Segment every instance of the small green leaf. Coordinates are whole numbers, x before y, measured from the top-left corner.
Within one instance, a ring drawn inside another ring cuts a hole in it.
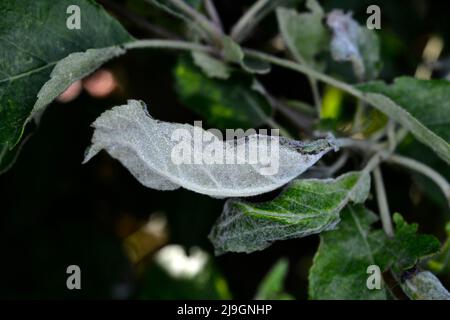
[[[225,59],[230,62],[239,64],[243,69],[249,73],[262,74],[266,74],[270,72],[271,68],[270,64],[258,59],[246,57],[240,45],[227,36],[225,36],[223,40],[223,48],[222,53]]]
[[[394,271],[400,273],[413,267],[422,259],[426,258],[438,252],[440,248],[440,243],[434,236],[417,234],[418,226],[416,223],[408,224],[399,213],[394,213],[393,218],[395,225],[395,237],[389,241],[389,245],[386,247],[386,251],[392,261]]]
[[[255,298],[257,300],[281,300],[279,299],[287,300],[294,299],[284,291],[284,282],[287,275],[289,265],[287,259],[280,259],[272,268],[267,274],[262,281],[259,286]]]
[[[223,40],[223,48],[222,52],[225,59],[225,60],[236,63],[240,63],[243,59],[244,58],[244,54],[241,47],[240,48],[239,44],[232,40],[230,37],[226,36]]]
[[[370,177],[357,172],[351,172],[334,179],[321,180],[315,179],[295,180],[274,200],[261,203],[251,203],[233,199],[227,200],[222,214],[214,226],[209,236],[214,246],[217,255],[230,251],[235,252],[251,252],[264,249],[269,246],[275,241],[294,238],[298,238],[328,230],[333,229],[339,221],[339,211],[350,201],[361,204],[367,197],[370,187]]]
[[[419,80],[407,77],[401,77],[396,79],[394,83],[389,85],[379,81],[367,83],[356,87],[366,93],[365,97],[375,107],[387,115],[401,124],[407,129],[421,142],[427,145],[439,155],[444,160],[450,164],[450,82],[443,80]]]
[[[122,53],[121,49],[116,47],[84,53],[79,53],[69,58],[68,55],[75,52],[84,52],[89,49],[115,46],[132,40],[131,36],[97,4],[89,0],[65,0],[57,1],[43,0],[39,1],[29,0],[0,1],[0,61],[5,62],[0,64],[0,118],[2,124],[0,130],[0,150],[8,150],[0,160],[1,167],[8,167],[7,159],[15,159],[8,153],[18,144],[25,125],[31,118],[31,114],[33,109],[41,113],[46,106],[72,83],[79,78],[95,70],[101,63],[115,55]],[[81,13],[81,29],[69,29],[66,25],[66,19],[70,16],[65,12],[70,5],[76,5],[80,7]],[[49,80],[52,75],[53,79]]]
[[[355,207],[349,206],[341,214],[342,220],[337,230],[321,234],[321,242],[312,267],[310,271],[310,283],[309,292],[312,299],[384,299],[388,297],[385,289],[377,290],[369,290],[365,284],[369,276],[366,272],[368,265],[377,265],[382,273],[390,267],[400,279],[404,271],[410,269],[420,262],[420,260],[428,257],[439,250],[439,242],[434,236],[417,234],[417,224],[407,224],[400,214],[394,214],[393,219],[395,223],[395,237],[387,238],[382,230],[372,230],[371,225],[378,220],[374,214],[362,207]]]
[[[371,225],[378,220],[373,213],[361,206],[348,206],[341,214],[342,220],[337,229],[320,235],[321,241],[312,266],[309,277],[309,294],[311,299],[359,299],[363,300],[374,299],[387,299],[387,293],[383,286],[379,289],[368,289],[366,282],[369,276],[366,269],[371,265],[379,265],[381,272],[387,267],[387,261],[382,253],[386,245],[386,238],[381,230],[371,231]]]
[[[327,24],[333,33],[330,48],[333,59],[337,61],[349,61],[352,63],[354,72],[359,80],[370,79],[374,79],[378,74],[380,67],[380,54],[379,41],[375,32],[366,28],[365,26],[360,26],[352,17],[351,13],[344,14],[342,10],[334,10],[327,15]]]
[[[265,123],[271,112],[271,107],[265,98],[259,93],[252,89],[252,78],[244,74],[235,74],[226,80],[210,79],[205,75],[187,59],[180,59],[175,69],[174,73],[176,80],[176,90],[182,103],[204,117],[210,125],[223,129],[232,128],[255,128]]]
[[[407,279],[405,281],[402,285],[402,288],[411,300],[450,300],[450,294],[441,283],[437,277],[432,273],[428,271],[421,271],[414,274]]]
[[[207,54],[200,52],[192,52],[192,57],[195,64],[197,66],[210,78],[215,78],[225,80],[230,77],[231,71],[229,67],[224,63],[218,59],[214,58]]]
[[[298,14],[294,9],[278,8],[277,13],[278,24],[285,43],[291,53],[293,54],[297,61],[317,67],[316,56],[320,53],[328,49],[329,37],[328,32],[322,22],[324,16],[324,12],[318,3],[314,0],[308,0],[306,6],[312,12]]]

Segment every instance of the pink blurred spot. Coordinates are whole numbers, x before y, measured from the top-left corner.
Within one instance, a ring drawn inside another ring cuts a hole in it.
[[[112,93],[116,89],[117,85],[116,79],[111,71],[103,69],[100,69],[92,75],[84,80],[84,87],[89,94],[94,97],[101,98],[105,97]]]
[[[74,100],[74,99],[78,97],[82,90],[82,84],[80,80],[78,80],[68,87],[56,100],[61,103],[67,103]]]

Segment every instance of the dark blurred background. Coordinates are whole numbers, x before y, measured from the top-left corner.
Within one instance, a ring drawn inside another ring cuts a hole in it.
[[[318,236],[278,242],[264,251],[250,254],[227,254],[210,260],[211,273],[200,288],[185,281],[176,281],[160,270],[154,263],[154,253],[165,244],[177,244],[186,248],[199,247],[213,256],[212,247],[207,238],[210,228],[221,212],[224,202],[184,190],[161,192],[142,187],[119,163],[103,153],[85,165],[80,164],[92,134],[91,123],[106,109],[125,102],[129,98],[140,99],[146,102],[152,115],[160,120],[192,123],[198,116],[180,103],[174,90],[173,69],[179,54],[167,51],[135,50],[103,67],[113,78],[91,78],[91,92],[88,85],[72,102],[55,102],[49,107],[38,128],[27,128],[30,136],[13,168],[0,178],[0,298],[212,298],[216,297],[252,298],[261,280],[275,262],[285,256],[289,262],[289,271],[285,283],[287,291],[296,298],[307,299],[307,278],[309,266],[318,244]],[[444,1],[414,0],[396,1],[327,0],[321,2],[326,11],[337,8],[353,11],[356,19],[363,23],[367,17],[365,10],[369,4],[379,4],[382,14],[382,30],[377,31],[382,43],[383,79],[390,81],[397,75],[413,75],[422,60],[422,51],[432,36],[443,38],[445,45],[440,58],[449,60],[450,27],[448,2]],[[419,222],[421,230],[445,238],[444,226],[450,215],[436,189],[426,180],[394,167],[384,166],[384,174],[391,210],[402,213],[408,221]],[[259,79],[277,96],[311,102],[310,90],[306,79],[301,75],[274,67],[272,73]],[[139,0],[113,2],[145,18],[155,24],[165,25],[182,32],[183,24]],[[265,19],[245,45],[263,50],[278,32],[274,14]],[[216,4],[226,29],[230,28],[252,1],[216,0]],[[449,177],[448,167],[410,138],[402,150],[434,165]],[[66,267],[73,264],[79,265],[82,272],[82,290],[66,290]],[[136,38],[146,38],[154,36],[116,11],[111,10]],[[157,216],[160,224],[167,220],[163,231],[151,233],[152,216]],[[102,91],[101,80],[114,82]],[[376,204],[371,199],[368,206],[376,211]],[[98,1],[108,7],[112,1]],[[450,279],[443,278],[445,285],[450,285]],[[357,164],[359,159],[351,159],[350,164]]]

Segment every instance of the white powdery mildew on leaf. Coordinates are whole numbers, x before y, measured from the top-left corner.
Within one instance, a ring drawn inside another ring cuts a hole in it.
[[[264,173],[268,165],[260,162],[255,164],[241,158],[242,164],[205,163],[204,160],[201,164],[173,163],[172,152],[180,144],[179,140],[173,139],[173,135],[176,130],[184,129],[191,137],[185,137],[192,159],[204,159],[208,157],[207,151],[213,141],[219,145],[225,156],[229,153],[236,154],[239,148],[249,149],[252,143],[259,143],[258,148],[276,138],[265,135],[252,135],[232,141],[220,141],[211,133],[200,128],[185,124],[163,122],[154,119],[147,113],[145,105],[135,100],[129,100],[127,105],[118,106],[102,114],[93,124],[95,130],[92,140],[92,145],[87,152],[84,162],[88,161],[102,149],[106,150],[110,155],[118,160],[145,186],[160,190],[174,190],[180,186],[193,191],[219,198],[228,197],[243,197],[255,195],[271,191],[284,185],[305,171],[336,145],[329,139],[321,140],[306,144],[296,141],[280,139],[278,159],[278,171],[271,176]],[[203,137],[198,148],[198,139],[192,138],[199,129]]]
[[[379,44],[378,39],[375,33],[360,25],[352,18],[352,12],[346,14],[341,10],[332,10],[327,16],[327,24],[333,34],[330,46],[331,53],[334,60],[339,61],[351,61],[354,71],[359,80],[374,78],[377,75],[379,67]]]
[[[349,201],[360,203],[364,202],[368,195],[370,187],[370,175],[357,172],[351,172],[336,179],[317,180],[319,179],[295,180],[284,190],[282,194],[272,201],[261,203],[251,203],[233,199],[228,200],[225,205],[222,214],[214,226],[209,236],[215,248],[215,253],[219,255],[229,251],[234,252],[244,252],[248,253],[258,250],[262,250],[269,246],[275,241],[302,237],[333,229],[340,220],[339,213]]]
[[[356,21],[353,20],[351,13],[344,14],[341,10],[334,10],[328,14],[327,20],[327,24],[333,32],[333,36],[331,44],[331,52],[335,60],[340,61],[353,61],[363,71],[364,66],[362,63],[362,58],[357,44],[359,35],[359,26]]]
[[[106,62],[120,55],[124,54],[126,50],[119,46],[112,46],[110,47],[95,49],[89,49],[84,52],[79,52],[73,53],[58,62],[51,73],[51,77],[43,86],[40,90],[37,96],[37,100],[28,119],[34,118],[38,120],[47,106],[74,82],[85,77],[93,72]]]
[[[406,293],[411,299],[416,300],[450,300],[450,294],[441,283],[437,277],[432,273],[428,271],[421,271],[414,275],[410,278],[406,280],[402,286]]]

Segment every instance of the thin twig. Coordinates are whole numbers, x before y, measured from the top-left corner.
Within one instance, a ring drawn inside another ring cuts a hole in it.
[[[272,128],[274,129],[278,129],[281,134],[282,135],[284,136],[292,139],[293,138],[291,134],[283,127],[279,124],[272,118],[268,117],[266,120],[266,124]]]
[[[344,91],[360,99],[364,99],[363,93],[351,85],[344,82],[338,80],[332,77],[315,70],[309,66],[300,64],[292,61],[280,58],[261,52],[254,50],[248,49],[244,49],[244,53],[249,57],[251,57],[265,61],[286,68],[299,72],[312,77],[313,78],[319,80]]]
[[[353,123],[353,127],[352,129],[353,133],[358,133],[362,131],[363,123],[363,118],[365,110],[365,106],[364,102],[360,99],[358,99],[357,102],[356,112],[355,113]]]
[[[295,111],[288,107],[286,107],[284,103],[275,97],[271,94],[264,88],[264,95],[268,100],[273,108],[278,111],[282,114],[293,123],[297,126],[302,129],[306,132],[310,133],[312,132],[313,122],[314,121],[311,117],[307,116],[301,116]]]
[[[389,210],[384,184],[380,168],[377,166],[373,171],[374,178],[377,197],[378,206],[382,224],[383,229],[388,237],[394,237],[394,232],[392,224],[391,216]]]
[[[214,4],[212,0],[204,0],[204,5],[207,12],[212,21],[217,27],[222,33],[223,31],[223,25],[221,21],[220,17]]]
[[[374,143],[366,140],[362,140],[347,138],[339,138],[335,140],[337,141],[336,142],[339,147],[346,148],[357,149],[361,150],[365,152],[382,152],[387,149],[386,148],[386,144],[382,143]]]
[[[390,153],[386,148],[390,146],[387,144],[377,144],[367,141],[345,138],[341,138],[336,140],[339,147],[360,149],[365,152],[369,151],[379,153],[383,156],[386,162],[400,165],[420,173],[431,179],[439,187],[450,204],[450,185],[444,177],[432,168],[416,160],[406,157]]]
[[[223,36],[223,34],[219,28],[212,23],[202,14],[190,6],[182,0],[167,0],[184,12],[193,19],[209,33],[216,42],[220,43]]]
[[[244,49],[245,54],[248,56],[281,66],[304,74],[312,77],[344,91],[358,98],[365,99],[363,93],[351,85],[319,72],[308,66],[304,65],[288,60],[276,57],[272,55],[249,49]],[[171,49],[179,49],[214,52],[214,48],[206,46],[201,46],[195,43],[181,41],[177,41],[181,46],[174,45],[174,41],[168,40],[158,40],[139,40],[129,43],[130,46],[145,48],[147,43],[149,47],[154,47],[155,42],[159,43],[161,48],[165,47]],[[164,45],[166,42],[167,46]]]
[[[249,28],[253,25],[256,15],[263,7],[271,1],[269,0],[258,0],[251,6],[231,29],[231,38],[237,42],[242,42],[245,38],[246,34],[248,34]]]
[[[211,53],[215,51],[214,48],[207,46],[195,43],[185,41],[171,40],[149,39],[147,40],[140,40],[129,42],[122,46],[126,49],[151,48],[169,49],[178,50],[196,51],[205,52]]]
[[[389,151],[393,152],[397,146],[398,143],[396,138],[395,131],[395,122],[391,119],[389,119],[387,126],[387,134],[389,146]]]
[[[413,159],[397,155],[391,155],[387,160],[387,162],[397,164],[415,171],[420,173],[426,176],[436,183],[436,184],[442,191],[448,201],[450,202],[450,186],[446,179],[440,174],[436,171],[428,166],[420,162]]]
[[[147,31],[152,34],[158,36],[169,39],[177,40],[181,39],[179,36],[159,26],[154,25],[146,20],[146,19],[135,13],[127,9],[126,7],[109,0],[99,0],[99,2],[105,6],[109,10],[133,23],[140,28]]]
[[[328,172],[329,176],[332,176],[338,171],[346,164],[349,157],[349,152],[345,150],[344,150],[337,160],[330,166],[328,168]]]
[[[308,77],[308,80],[310,84],[313,96],[314,105],[315,105],[317,113],[317,114],[320,118],[322,105],[322,100],[319,91],[317,80],[310,77]]]

